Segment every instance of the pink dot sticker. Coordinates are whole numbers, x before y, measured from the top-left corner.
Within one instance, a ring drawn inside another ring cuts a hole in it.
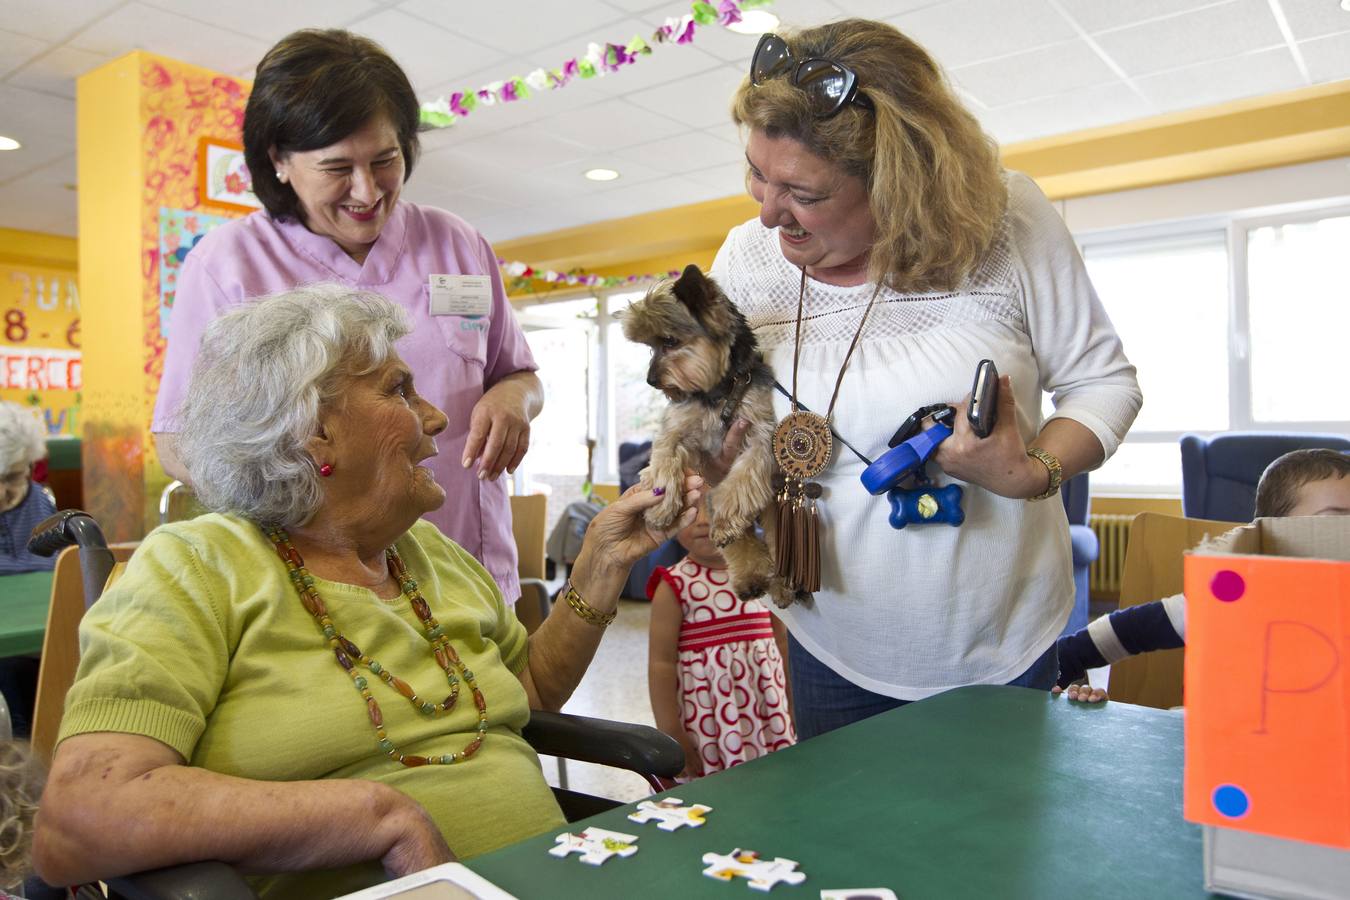
[[[1210,585],[1211,592],[1215,598],[1223,602],[1232,602],[1241,598],[1245,592],[1245,582],[1241,575],[1231,570],[1221,570],[1214,575]]]

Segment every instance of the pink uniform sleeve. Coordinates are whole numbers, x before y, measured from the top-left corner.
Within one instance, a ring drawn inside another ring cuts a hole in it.
[[[176,413],[185,393],[203,333],[208,325],[230,305],[230,301],[202,264],[190,253],[185,260],[179,275],[174,305],[170,316],[169,333],[162,376],[156,400],[151,429],[153,433],[177,433]]]
[[[493,292],[493,306],[491,311],[484,372],[484,391],[506,376],[521,371],[535,371],[537,367],[523,331],[519,324],[509,303],[495,252],[486,239],[480,236],[480,251],[483,256],[483,265],[491,280]]]

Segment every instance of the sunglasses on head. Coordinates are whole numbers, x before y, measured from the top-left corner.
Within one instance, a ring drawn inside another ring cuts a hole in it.
[[[766,32],[760,39],[752,57],[750,73],[751,83],[757,87],[772,79],[787,75],[792,84],[807,94],[817,118],[828,118],[837,114],[845,105],[852,103],[864,109],[874,110],[874,105],[859,89],[856,73],[846,66],[833,60],[817,57],[795,60],[785,41],[776,35]]]

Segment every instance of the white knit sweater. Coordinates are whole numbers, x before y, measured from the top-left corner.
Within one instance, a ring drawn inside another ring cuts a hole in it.
[[[971,683],[1006,683],[1024,672],[1056,639],[1073,605],[1071,554],[1065,514],[1060,501],[1032,502],[1003,498],[974,485],[965,485],[963,526],[911,525],[899,532],[888,525],[888,502],[868,494],[858,479],[865,466],[853,453],[837,444],[833,461],[822,477],[822,587],[811,606],[797,605],[781,613],[792,633],[813,655],[842,676],[875,693],[912,700]],[[989,357],[1014,382],[1021,435],[1029,442],[1042,428],[1042,391],[1051,393],[1056,417],[1072,418],[1096,434],[1109,457],[1127,431],[1142,404],[1138,383],[1065,225],[1032,180],[1010,172],[1008,210],[995,245],[960,291],[910,296],[882,290],[844,379],[832,422],[836,433],[874,460],[906,416],[925,404],[959,401],[969,391],[978,360]],[[711,272],[745,315],[781,385],[790,387],[800,272],[783,258],[776,233],[753,220],[731,230]],[[800,402],[823,415],[847,348],[875,285],[839,287],[808,279],[798,375]],[[775,395],[775,412],[780,418],[790,409],[786,397]],[[938,484],[952,481],[930,463],[928,472]]]

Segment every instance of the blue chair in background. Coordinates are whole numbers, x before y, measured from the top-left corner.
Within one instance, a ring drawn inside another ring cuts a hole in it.
[[[1063,634],[1071,634],[1087,625],[1089,616],[1089,567],[1098,557],[1100,549],[1098,537],[1088,525],[1090,506],[1089,481],[1088,473],[1082,473],[1064,483],[1061,488],[1061,494],[1069,524],[1075,589],[1075,604]]]
[[[1227,432],[1208,437],[1194,434],[1183,435],[1180,440],[1183,495],[1183,513],[1185,517],[1234,522],[1247,522],[1254,518],[1256,485],[1265,468],[1283,454],[1297,449],[1327,448],[1350,452],[1350,438],[1337,434],[1246,432]]]
[[[670,538],[633,566],[620,596],[635,599],[647,599],[646,586],[653,571],[659,566],[671,567],[685,556],[685,551],[675,538]],[[621,493],[637,482],[639,473],[647,464],[650,457],[651,440],[641,442],[622,442],[618,450],[619,464],[619,484]]]

